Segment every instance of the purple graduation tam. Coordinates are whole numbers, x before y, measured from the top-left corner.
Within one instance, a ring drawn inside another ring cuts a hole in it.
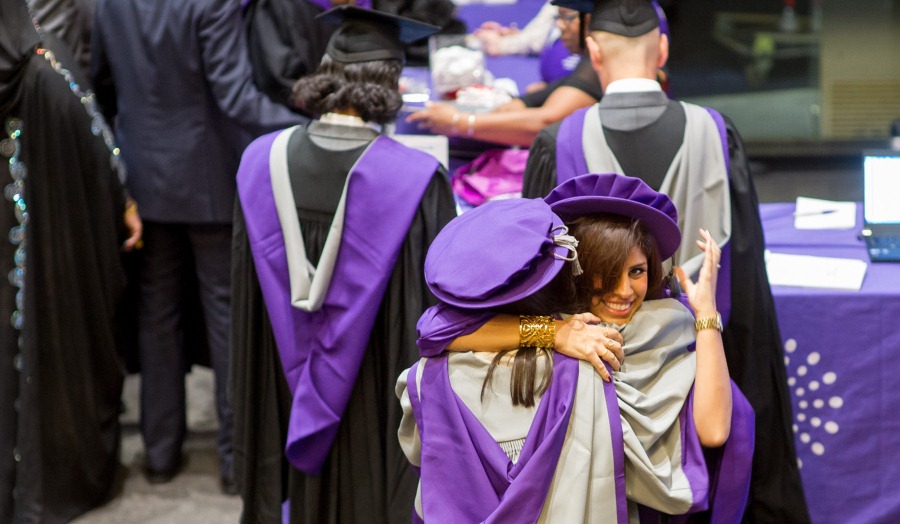
[[[581,216],[600,213],[618,214],[638,220],[647,227],[656,240],[663,260],[672,256],[678,248],[681,240],[681,233],[677,224],[678,214],[675,206],[667,195],[655,191],[640,179],[618,174],[585,174],[568,180],[558,186],[544,199],[554,213],[566,221],[571,221]]]
[[[464,308],[488,308],[510,303],[533,294],[552,280],[567,261],[574,260],[576,243],[569,235],[562,220],[551,211],[550,206],[541,199],[524,199],[518,198],[489,202],[466,212],[448,223],[433,241],[426,257],[424,269],[426,281],[433,294],[445,303]]]
[[[345,63],[353,63],[392,59],[405,62],[405,45],[429,36],[438,31],[439,27],[403,17],[354,6],[345,5],[334,8],[319,15],[315,18],[323,23],[340,24],[331,37],[327,45],[326,54],[338,61]]]

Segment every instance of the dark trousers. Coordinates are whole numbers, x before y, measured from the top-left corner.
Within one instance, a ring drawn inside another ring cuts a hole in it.
[[[141,370],[141,427],[148,468],[160,470],[175,468],[179,462],[186,433],[185,383],[186,355],[184,340],[184,288],[187,274],[195,272],[215,380],[217,414],[220,424],[217,443],[222,475],[232,477],[232,461],[233,419],[226,395],[229,360],[231,224],[169,224],[144,221],[144,247],[141,254],[138,340]]]

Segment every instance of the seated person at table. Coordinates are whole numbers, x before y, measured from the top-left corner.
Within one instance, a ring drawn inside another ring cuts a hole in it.
[[[245,150],[237,177],[239,203],[234,220],[231,393],[234,401],[236,478],[244,503],[244,522],[409,522],[416,486],[416,476],[403,459],[395,434],[403,413],[393,397],[393,380],[417,358],[415,323],[422,312],[436,301],[427,290],[422,272],[425,251],[437,233],[456,213],[446,173],[435,158],[380,135],[381,126],[393,120],[402,104],[398,88],[406,41],[430,34],[436,28],[383,13],[346,6],[323,13],[322,22],[339,22],[318,71],[296,83],[294,101],[303,109],[321,117],[315,122],[259,138]]]
[[[557,8],[548,0],[522,30],[515,27],[502,25],[495,21],[484,22],[480,27],[473,32],[474,37],[479,41],[485,53],[492,56],[513,55],[538,55],[548,42],[548,39],[553,31],[557,14]]]
[[[463,113],[450,104],[430,104],[426,109],[413,113],[406,120],[434,133],[450,136],[461,136],[500,144],[529,146],[541,129],[554,122],[558,122],[576,110],[596,103],[602,96],[598,77],[592,68],[589,60],[582,60],[573,73],[538,93],[533,93],[484,114]],[[557,25],[561,31],[561,38],[572,53],[582,52],[584,36],[581,28],[589,22],[590,14],[583,15],[572,9],[560,7]]]
[[[676,516],[712,508],[712,522],[735,522],[740,518],[749,483],[749,454],[738,445],[752,439],[752,414],[729,379],[716,318],[715,289],[719,249],[705,230],[697,242],[705,257],[697,284],[678,274],[697,319],[682,301],[662,297],[663,280],[662,257],[670,257],[680,240],[672,201],[635,179],[614,175],[585,175],[559,188],[546,201],[526,199],[490,202],[453,220],[435,240],[425,261],[429,286],[437,297],[461,308],[481,308],[522,313],[519,341],[506,352],[484,354],[476,341],[471,350],[422,359],[399,378],[397,391],[405,410],[399,437],[411,462],[422,469],[416,512],[427,522],[576,522],[621,521],[655,511]],[[625,340],[625,361],[613,383],[604,383],[588,363],[551,353],[554,336],[551,318],[537,316],[555,303],[559,311],[590,310],[606,328],[620,331]],[[720,447],[727,458],[743,458],[743,469],[730,462],[720,475],[709,475],[701,446]],[[494,268],[495,274],[485,282],[460,264]]]

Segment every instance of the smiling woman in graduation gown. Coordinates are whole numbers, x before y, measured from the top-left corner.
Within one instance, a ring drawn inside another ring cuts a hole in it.
[[[246,150],[238,176],[239,204],[236,209],[233,261],[233,342],[232,399],[234,404],[236,477],[244,502],[243,522],[309,522],[408,522],[418,480],[404,458],[395,436],[403,412],[393,396],[393,377],[417,359],[415,323],[422,311],[435,302],[424,283],[423,260],[430,242],[455,213],[446,173],[436,160],[379,134],[379,124],[393,119],[400,104],[395,88],[402,61],[402,40],[433,28],[406,25],[395,17],[347,7],[325,13],[344,21],[331,40],[322,69],[296,88],[302,105],[323,117],[308,125],[261,137]],[[346,69],[391,71],[389,83],[334,80]],[[388,90],[387,104],[372,103]],[[327,99],[338,106],[321,105],[325,93],[334,93]],[[321,92],[323,97],[309,96],[310,90]]]

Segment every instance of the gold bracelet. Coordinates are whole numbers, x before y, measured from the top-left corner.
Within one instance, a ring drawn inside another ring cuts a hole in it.
[[[124,212],[124,216],[127,217],[134,214],[137,214],[138,208],[136,201],[129,199],[126,203]]]
[[[476,115],[473,113],[469,113],[468,120],[467,134],[468,138],[474,138],[474,128]]]
[[[715,329],[722,333],[723,327],[721,315],[717,312],[715,317],[701,318],[695,320],[695,331],[699,331],[707,329]]]
[[[556,326],[551,316],[540,316],[520,315],[519,332],[519,348],[533,347],[543,349],[552,350],[555,346]]]

